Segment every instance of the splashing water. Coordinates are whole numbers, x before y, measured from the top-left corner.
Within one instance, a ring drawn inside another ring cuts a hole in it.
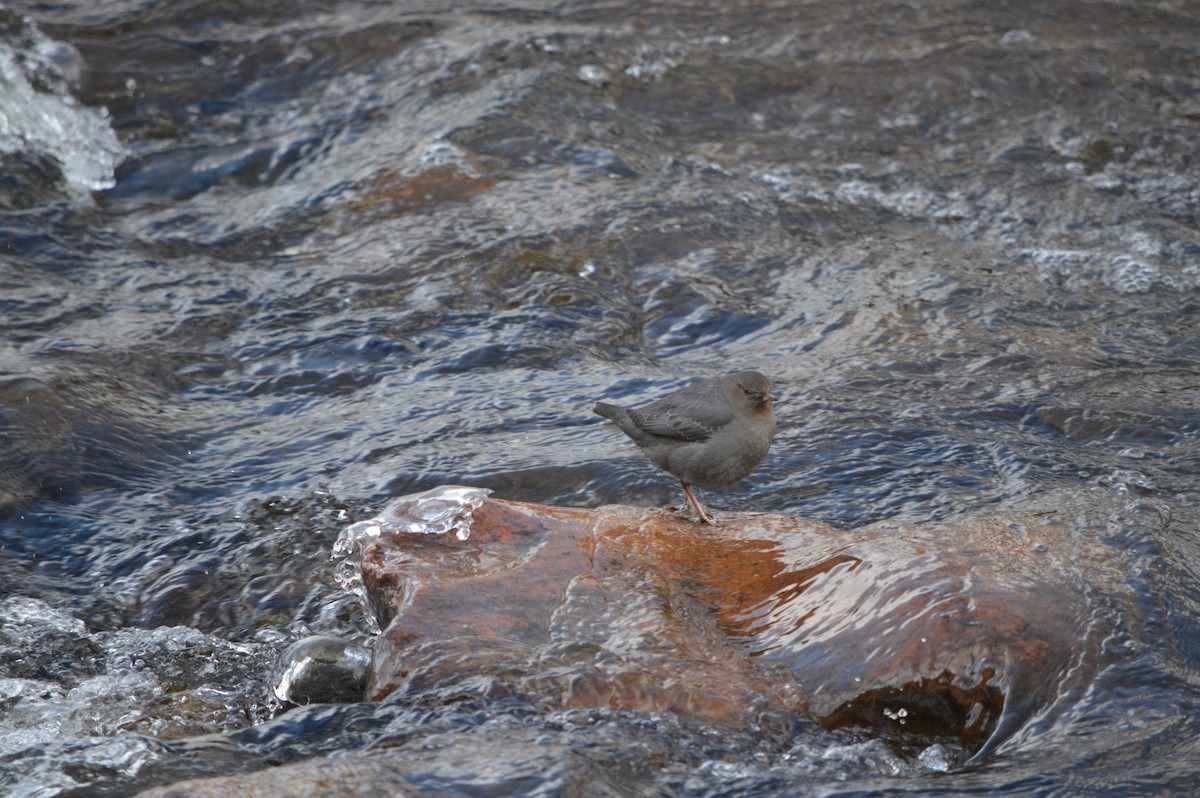
[[[82,60],[75,48],[43,37],[30,22],[20,20],[15,27],[25,34],[30,47],[15,49],[0,41],[0,153],[40,152],[50,156],[61,165],[63,178],[72,192],[96,191],[111,188],[115,183],[115,168],[129,154],[114,132],[107,109],[83,106],[69,91],[82,80]]]

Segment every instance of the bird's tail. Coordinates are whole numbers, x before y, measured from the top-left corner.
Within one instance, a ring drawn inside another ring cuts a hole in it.
[[[625,409],[618,406],[602,402],[595,404],[594,411],[595,413],[612,421],[620,426],[621,420],[628,417],[628,413]]]
[[[641,446],[647,438],[646,432],[641,430],[631,415],[629,409],[602,402],[595,405],[594,412],[610,420],[628,436]]]

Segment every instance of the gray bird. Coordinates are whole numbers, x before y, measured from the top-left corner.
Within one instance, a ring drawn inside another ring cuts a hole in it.
[[[638,409],[624,408],[602,402],[595,405],[594,412],[612,421],[641,448],[652,463],[679,479],[686,497],[698,514],[701,523],[711,523],[713,518],[692,493],[692,486],[708,489],[730,485],[746,477],[767,454],[775,432],[774,397],[770,393],[768,380],[758,372],[746,371],[696,382]]]

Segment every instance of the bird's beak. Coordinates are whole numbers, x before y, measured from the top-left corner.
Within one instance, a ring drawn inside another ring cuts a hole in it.
[[[778,401],[776,397],[768,393],[762,395],[761,401],[766,402],[773,402]]]

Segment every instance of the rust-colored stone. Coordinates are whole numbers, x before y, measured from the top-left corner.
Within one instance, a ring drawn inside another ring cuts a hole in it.
[[[1096,662],[1098,642],[1089,638],[1086,591],[1075,574],[1079,556],[1063,524],[984,521],[929,527],[886,522],[850,532],[790,516],[758,514],[722,517],[708,528],[668,512],[625,507],[566,509],[488,500],[474,510],[469,539],[404,533],[382,538],[364,552],[364,580],[387,628],[378,643],[368,693],[375,700],[398,690],[449,700],[461,695],[519,693],[548,709],[593,706],[680,713],[700,720],[739,724],[784,724],[801,712],[831,727],[867,726],[891,733],[948,736],[973,749],[996,744],[1013,726],[1052,705],[1067,679],[1079,680]]]

